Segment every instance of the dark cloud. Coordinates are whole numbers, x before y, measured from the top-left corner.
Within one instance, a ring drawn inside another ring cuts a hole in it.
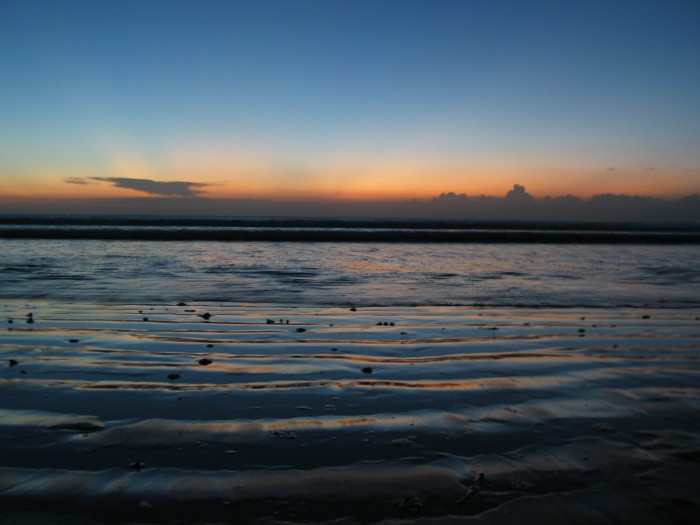
[[[64,182],[70,184],[82,185],[86,185],[91,183],[90,180],[82,177],[70,177],[65,179],[64,178]]]
[[[511,190],[506,193],[506,199],[513,200],[523,201],[524,200],[531,200],[533,199],[532,195],[527,192],[524,186],[518,185],[520,184],[515,184]]]
[[[156,181],[148,179],[143,179],[116,177],[91,177],[90,180],[110,183],[115,187],[143,192],[147,194],[168,197],[196,197],[205,192],[201,189],[209,185],[206,184],[183,181]],[[82,184],[82,182],[70,182],[76,184]]]

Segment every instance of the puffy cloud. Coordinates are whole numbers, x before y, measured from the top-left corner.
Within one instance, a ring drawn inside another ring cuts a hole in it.
[[[531,194],[527,193],[525,187],[518,184],[515,184],[511,190],[506,194],[506,199],[525,200],[532,200],[533,198]]]

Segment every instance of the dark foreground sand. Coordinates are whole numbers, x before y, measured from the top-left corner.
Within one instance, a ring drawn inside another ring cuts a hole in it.
[[[281,523],[285,522],[388,523],[697,523],[700,510],[700,310],[580,309],[481,309],[432,307],[329,309],[230,304],[150,305],[22,304],[4,304],[0,342],[0,523]]]

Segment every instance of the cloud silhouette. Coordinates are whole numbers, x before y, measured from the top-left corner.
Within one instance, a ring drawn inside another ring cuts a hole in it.
[[[82,185],[86,185],[91,183],[90,180],[82,177],[70,177],[65,179],[64,178],[64,182],[70,184]]]
[[[143,179],[119,177],[91,177],[87,178],[75,177],[64,179],[65,183],[82,185],[89,184],[94,181],[111,183],[114,187],[133,190],[164,197],[195,197],[205,193],[201,188],[208,186],[208,184],[183,181],[156,181],[148,179]]]
[[[511,200],[521,200],[519,201],[527,200],[531,200],[533,199],[532,195],[527,192],[524,186],[518,184],[514,184],[513,188],[509,191],[507,193],[505,198]]]

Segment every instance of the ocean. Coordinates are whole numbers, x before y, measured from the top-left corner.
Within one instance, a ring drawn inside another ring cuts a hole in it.
[[[689,227],[661,228],[642,225],[475,223],[399,221],[236,219],[111,218],[45,219],[4,218],[0,223],[0,298],[50,299],[105,302],[214,301],[319,306],[367,305],[384,306],[421,305],[591,307],[697,307],[700,303],[700,230]]]

